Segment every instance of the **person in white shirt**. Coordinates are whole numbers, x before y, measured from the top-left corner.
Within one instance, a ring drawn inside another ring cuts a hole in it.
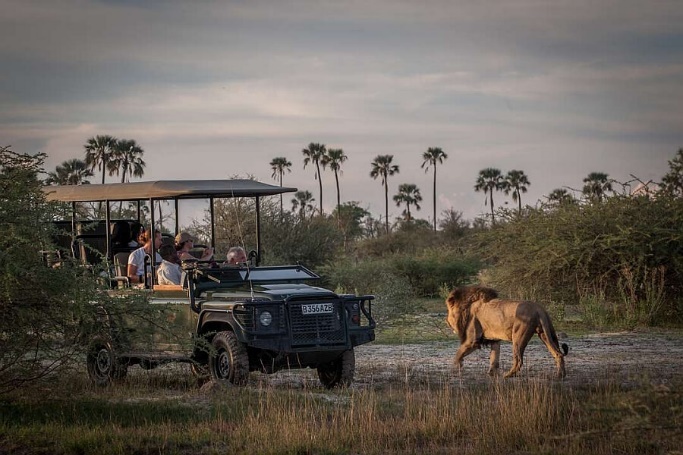
[[[157,280],[159,285],[180,285],[182,281],[182,270],[179,264],[178,265],[179,259],[175,247],[172,245],[162,245],[159,250],[162,260],[157,272]]]
[[[241,246],[236,246],[230,248],[227,254],[227,260],[223,264],[223,266],[239,266],[247,262],[248,260],[245,250]]]
[[[149,255],[151,259],[152,250],[158,249],[162,245],[162,240],[160,231],[155,231],[154,241],[152,241],[150,231],[147,230],[140,235],[140,240],[145,243],[142,247],[135,250],[130,254],[128,259],[127,274],[131,284],[144,283],[145,281],[145,258]],[[162,259],[158,252],[155,255],[155,263],[158,264],[162,262]],[[146,267],[149,269],[149,265]]]

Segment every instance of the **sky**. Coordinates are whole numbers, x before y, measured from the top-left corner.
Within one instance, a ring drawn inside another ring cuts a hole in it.
[[[384,213],[384,195],[380,180],[370,178],[371,163],[377,155],[393,155],[400,172],[389,178],[390,219],[400,216],[403,209],[390,200],[403,182],[417,184],[424,199],[415,217],[432,220],[432,171],[424,172],[422,154],[430,147],[440,147],[449,157],[437,169],[437,216],[451,207],[470,220],[488,211],[483,193],[473,191],[480,169],[523,170],[531,182],[521,202],[535,206],[556,187],[580,190],[589,172],[607,172],[617,190],[635,179],[659,181],[668,170],[668,163],[683,146],[683,4],[679,1],[588,0],[430,1],[349,0],[319,1],[51,0],[0,0],[0,145],[19,153],[47,153],[46,171],[68,159],[84,157],[84,145],[89,137],[105,134],[136,140],[145,152],[145,180],[251,177],[275,185],[269,163],[274,157],[286,157],[294,164],[283,185],[310,191],[318,204],[320,197],[312,166],[304,168],[302,151],[311,141],[342,149],[348,157],[340,174],[341,201],[357,201],[377,218]],[[323,171],[323,209],[329,213],[337,203],[333,172]],[[514,207],[511,197],[496,192],[493,205]]]

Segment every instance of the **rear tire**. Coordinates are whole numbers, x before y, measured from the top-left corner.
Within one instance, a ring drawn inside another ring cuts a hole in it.
[[[224,331],[216,334],[211,342],[215,350],[210,354],[209,365],[209,369],[213,379],[219,382],[228,382],[235,385],[241,386],[246,384],[248,380],[249,370],[249,363],[247,351],[245,346],[239,342],[235,334],[230,331]]]
[[[329,389],[336,387],[347,387],[352,384],[355,372],[355,354],[353,349],[344,352],[339,358],[328,363],[319,365],[317,368],[318,376],[322,385]]]
[[[120,360],[116,354],[111,342],[100,339],[95,339],[90,344],[86,359],[88,374],[91,380],[97,385],[103,387],[109,385],[112,381],[120,380],[126,377],[128,367],[127,363]]]

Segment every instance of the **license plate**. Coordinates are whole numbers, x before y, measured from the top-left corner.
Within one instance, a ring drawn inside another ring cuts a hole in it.
[[[303,304],[301,308],[303,315],[333,313],[333,305],[329,303],[319,303],[317,304]]]

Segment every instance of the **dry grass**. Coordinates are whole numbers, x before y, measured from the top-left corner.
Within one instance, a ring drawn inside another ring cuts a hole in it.
[[[683,446],[683,394],[681,384],[655,388],[647,382],[625,389],[614,384],[578,388],[547,380],[498,381],[472,387],[447,381],[409,387],[398,381],[385,383],[382,387],[328,391],[316,386],[290,387],[264,382],[245,388],[223,387],[208,393],[200,391],[189,374],[147,373],[105,390],[91,388],[81,376],[65,379],[58,395],[35,391],[0,402],[0,452],[77,454],[82,453],[120,454],[125,453],[274,453],[309,454],[361,453],[366,454],[397,453],[559,453],[673,453]]]

